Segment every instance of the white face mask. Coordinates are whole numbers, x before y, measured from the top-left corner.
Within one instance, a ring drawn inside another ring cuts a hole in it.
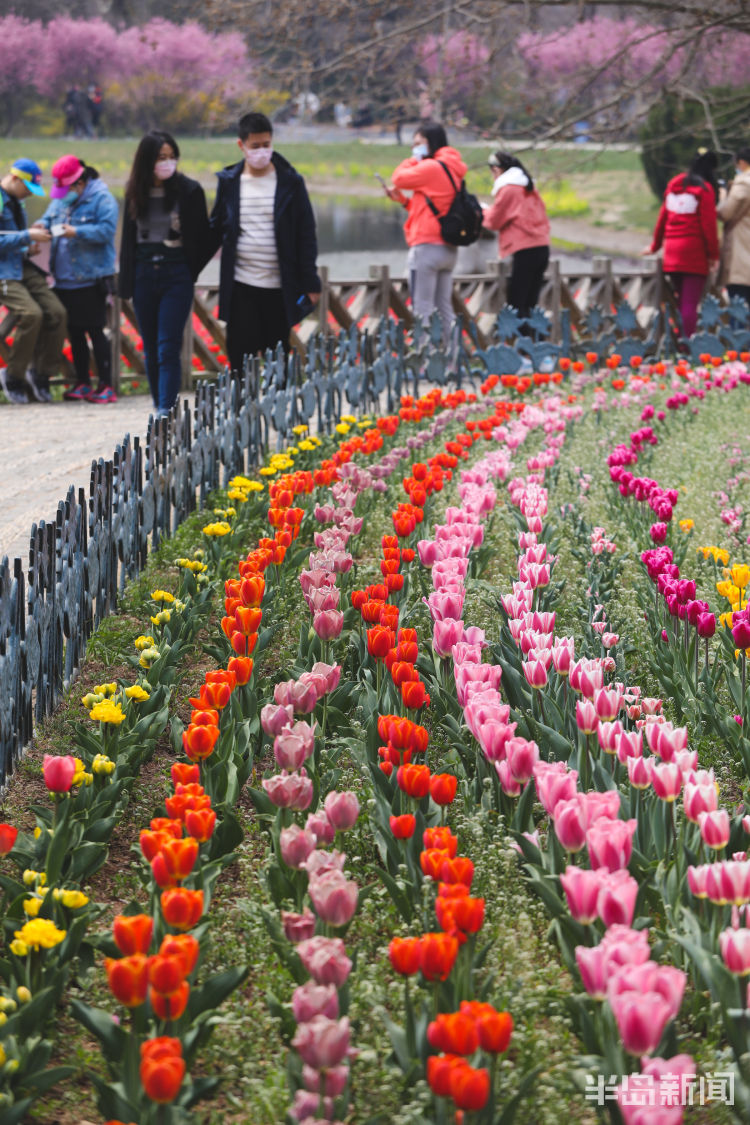
[[[414,145],[412,149],[412,154],[415,159],[420,160],[428,157],[429,153],[427,144],[423,142]]]
[[[257,170],[261,170],[267,167],[271,161],[273,151],[272,147],[255,148],[248,148],[243,145],[243,151],[247,162],[250,167]]]
[[[173,176],[177,167],[177,159],[161,159],[155,164],[154,171],[156,177],[161,180],[167,180]]]

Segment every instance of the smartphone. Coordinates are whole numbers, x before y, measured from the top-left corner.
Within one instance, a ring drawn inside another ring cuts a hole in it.
[[[65,223],[52,223],[50,229],[50,233],[53,238],[62,237],[64,232],[65,227]]]
[[[385,180],[381,174],[375,171],[374,176],[379,182],[384,189],[387,189],[387,185]]]

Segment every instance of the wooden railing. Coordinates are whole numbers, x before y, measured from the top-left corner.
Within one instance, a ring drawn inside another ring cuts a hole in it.
[[[538,304],[550,314],[552,342],[561,343],[563,311],[567,311],[573,340],[585,338],[585,317],[595,306],[607,313],[625,300],[634,310],[639,326],[635,334],[648,335],[659,309],[666,303],[674,312],[674,296],[657,257],[645,258],[642,263],[615,269],[611,258],[597,257],[579,270],[562,269],[560,259],[551,259]],[[291,344],[304,355],[309,338],[317,331],[330,332],[350,328],[355,322],[362,328],[373,327],[384,314],[402,320],[409,329],[413,323],[406,277],[392,277],[387,266],[373,265],[367,279],[331,280],[325,266],[319,270],[323,284],[320,301],[314,310],[291,334]],[[479,347],[489,344],[494,321],[504,302],[510,262],[488,263],[486,273],[454,276],[453,307],[468,333],[472,322]],[[188,321],[183,344],[183,388],[190,388],[197,378],[220,371],[224,363],[217,357],[226,355],[226,328],[214,315],[219,286],[197,284],[192,310],[216,346],[214,351]],[[143,356],[128,333],[121,330],[125,323],[138,330],[132,303],[114,298],[110,313],[110,328],[113,350],[113,381],[117,390],[122,378],[145,375]],[[7,359],[6,335],[12,330],[13,318],[7,315],[0,325],[0,358]],[[123,358],[129,369],[128,376],[122,370]]]

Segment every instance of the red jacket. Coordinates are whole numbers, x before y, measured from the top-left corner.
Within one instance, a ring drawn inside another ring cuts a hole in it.
[[[434,157],[420,160],[411,157],[403,161],[395,170],[392,177],[393,187],[414,191],[406,205],[408,214],[404,230],[407,246],[429,243],[443,243],[438,218],[434,215],[427,202],[428,195],[441,216],[447,212],[456,193],[444,169],[438,161],[442,161],[449,169],[457,190],[467,171],[467,167],[458,151],[448,145],[437,150]]]
[[[652,253],[664,246],[663,267],[665,272],[681,272],[707,276],[710,262],[716,262],[720,258],[714,190],[710,185],[690,186],[685,184],[686,174],[680,174],[669,182],[655,228],[651,248]]]

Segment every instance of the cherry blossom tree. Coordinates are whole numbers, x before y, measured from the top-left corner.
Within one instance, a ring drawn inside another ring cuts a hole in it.
[[[40,21],[29,21],[12,14],[0,18],[0,40],[5,65],[0,66],[0,102],[3,108],[3,122],[6,135],[10,135],[22,112],[24,106],[36,88],[40,54],[46,39],[46,33]]]

